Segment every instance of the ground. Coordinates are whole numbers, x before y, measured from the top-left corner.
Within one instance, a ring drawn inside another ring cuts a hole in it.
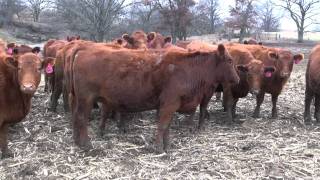
[[[278,105],[279,119],[270,119],[271,113],[271,103],[269,94],[265,99],[261,112],[262,118],[256,119],[251,118],[255,102],[254,97],[250,95],[246,98],[240,100],[237,110],[239,117],[245,123],[230,126],[223,123],[226,117],[222,110],[221,103],[213,98],[210,104],[210,118],[206,123],[205,130],[197,133],[192,133],[180,123],[184,116],[176,113],[170,132],[171,146],[167,154],[157,154],[150,148],[153,144],[156,127],[155,111],[147,112],[137,116],[128,124],[128,133],[120,134],[114,122],[110,122],[105,135],[101,139],[97,135],[97,126],[100,116],[97,110],[93,112],[90,124],[90,134],[95,150],[88,152],[82,151],[73,144],[72,131],[69,124],[70,116],[63,113],[61,104],[57,113],[48,112],[46,108],[49,96],[43,92],[43,86],[41,86],[33,99],[31,112],[23,122],[14,126],[10,130],[10,140],[9,147],[14,153],[14,158],[0,160],[0,179],[284,179],[304,178],[313,179],[320,179],[320,126],[303,126],[304,96],[305,82],[304,77],[307,59],[300,64],[295,66],[289,82],[280,96]],[[311,46],[288,46],[294,52],[309,53]]]

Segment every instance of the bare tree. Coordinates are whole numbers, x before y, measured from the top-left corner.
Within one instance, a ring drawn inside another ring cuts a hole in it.
[[[163,21],[163,26],[168,28],[170,31],[174,41],[175,41],[177,37],[179,40],[186,40],[187,34],[187,28],[191,25],[192,15],[190,9],[192,7],[196,4],[193,0],[157,0],[157,5],[160,13],[161,13]]]
[[[111,30],[112,26],[120,15],[123,9],[129,5],[125,5],[125,0],[57,0],[57,4],[58,10],[62,15],[69,25],[71,29],[74,29],[87,34],[92,39],[96,41],[104,41],[105,37]]]
[[[281,7],[287,11],[290,15],[291,19],[295,22],[297,28],[298,34],[298,43],[299,43],[303,42],[304,38],[304,33],[305,29],[316,22],[315,20],[315,16],[318,15],[318,8],[320,7],[316,6],[319,4],[320,0],[278,0],[276,5]]]
[[[197,13],[198,13],[196,21],[205,21],[207,22],[209,26],[209,30],[208,33],[215,33],[216,29],[216,27],[220,22],[221,21],[220,14],[221,13],[219,7],[219,0],[201,0],[197,6],[196,9]]]
[[[254,3],[257,0],[235,0],[236,4],[235,3],[235,7],[231,7],[230,12],[231,17],[228,22],[228,25],[232,27],[232,28],[236,28],[240,29],[240,35],[239,42],[243,42],[242,41],[246,33],[248,33],[248,30],[253,27],[256,23],[256,19],[257,15],[256,9]]]
[[[278,31],[280,26],[280,17],[276,15],[275,16],[274,9],[274,4],[270,1],[272,0],[269,0],[267,1],[261,5],[259,13],[259,16],[261,20],[261,27],[260,27],[263,31],[267,32],[271,32]]]
[[[22,0],[0,0],[0,19],[1,23],[0,24],[11,24],[13,20],[13,16],[15,15],[19,15],[20,12],[25,9],[26,6]]]
[[[29,7],[30,8],[32,13],[33,19],[34,22],[38,22],[39,20],[40,14],[44,9],[48,8],[51,3],[51,1],[49,0],[27,0],[27,3]]]

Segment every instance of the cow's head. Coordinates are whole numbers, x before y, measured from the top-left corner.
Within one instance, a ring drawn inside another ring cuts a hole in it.
[[[264,68],[263,62],[256,60],[252,60],[249,64],[239,65],[237,65],[237,69],[243,73],[247,74],[246,75],[246,80],[249,85],[249,89],[252,94],[257,95],[259,92],[260,91],[263,74]]]
[[[277,69],[279,72],[280,77],[285,78],[289,78],[293,68],[293,64],[297,64],[302,60],[304,59],[304,55],[303,54],[299,54],[293,55],[292,54],[290,51],[282,50],[277,50],[279,51],[269,53],[269,56],[276,60],[275,61],[275,62]]]
[[[220,44],[219,44],[217,49],[216,60],[216,75],[218,82],[219,83],[223,83],[238,84],[240,79],[235,69],[234,65],[234,61],[232,57],[227,50],[224,45]]]
[[[122,47],[124,47],[130,49],[141,49],[146,48],[146,42],[142,35],[136,33],[134,34],[133,35],[133,36],[128,35],[130,34],[124,34],[122,35],[122,39],[126,41],[126,42],[123,43]]]
[[[77,36],[70,36],[72,37],[67,36],[67,41],[70,42],[76,40],[80,40],[81,38],[79,35]]]
[[[171,36],[164,37],[164,36],[159,33],[154,32],[150,32],[147,36],[147,45],[148,43],[147,47],[153,49],[159,49],[163,48],[169,44],[173,43],[172,42],[172,40]]]
[[[48,59],[41,62],[41,59],[36,55],[32,53],[28,53],[18,56],[8,56],[5,58],[5,62],[9,67],[14,69],[17,73],[17,80],[20,87],[20,89],[23,93],[33,95],[35,92],[40,82],[41,78],[41,69],[43,69],[48,62],[46,61],[50,61],[53,59]]]
[[[35,54],[39,54],[41,52],[41,48],[39,47],[35,47],[30,51]]]

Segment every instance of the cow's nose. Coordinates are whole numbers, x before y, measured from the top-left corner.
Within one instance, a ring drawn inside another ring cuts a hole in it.
[[[35,86],[31,83],[26,83],[22,85],[22,91],[27,92],[25,93],[30,93],[30,94],[35,92]]]

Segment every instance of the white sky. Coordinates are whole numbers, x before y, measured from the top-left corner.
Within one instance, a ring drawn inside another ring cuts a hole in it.
[[[277,9],[279,10],[275,10],[281,15],[284,15],[281,19],[280,21],[281,25],[280,29],[282,30],[291,31],[296,31],[296,26],[292,19],[289,18],[288,14],[285,14],[284,13],[283,10]],[[220,2],[220,6],[222,13],[224,17],[228,17],[229,15],[229,10],[230,5],[234,5],[235,0],[219,0]],[[264,0],[259,0],[260,3],[264,2]],[[310,27],[309,29],[306,30],[314,29],[314,27]]]

